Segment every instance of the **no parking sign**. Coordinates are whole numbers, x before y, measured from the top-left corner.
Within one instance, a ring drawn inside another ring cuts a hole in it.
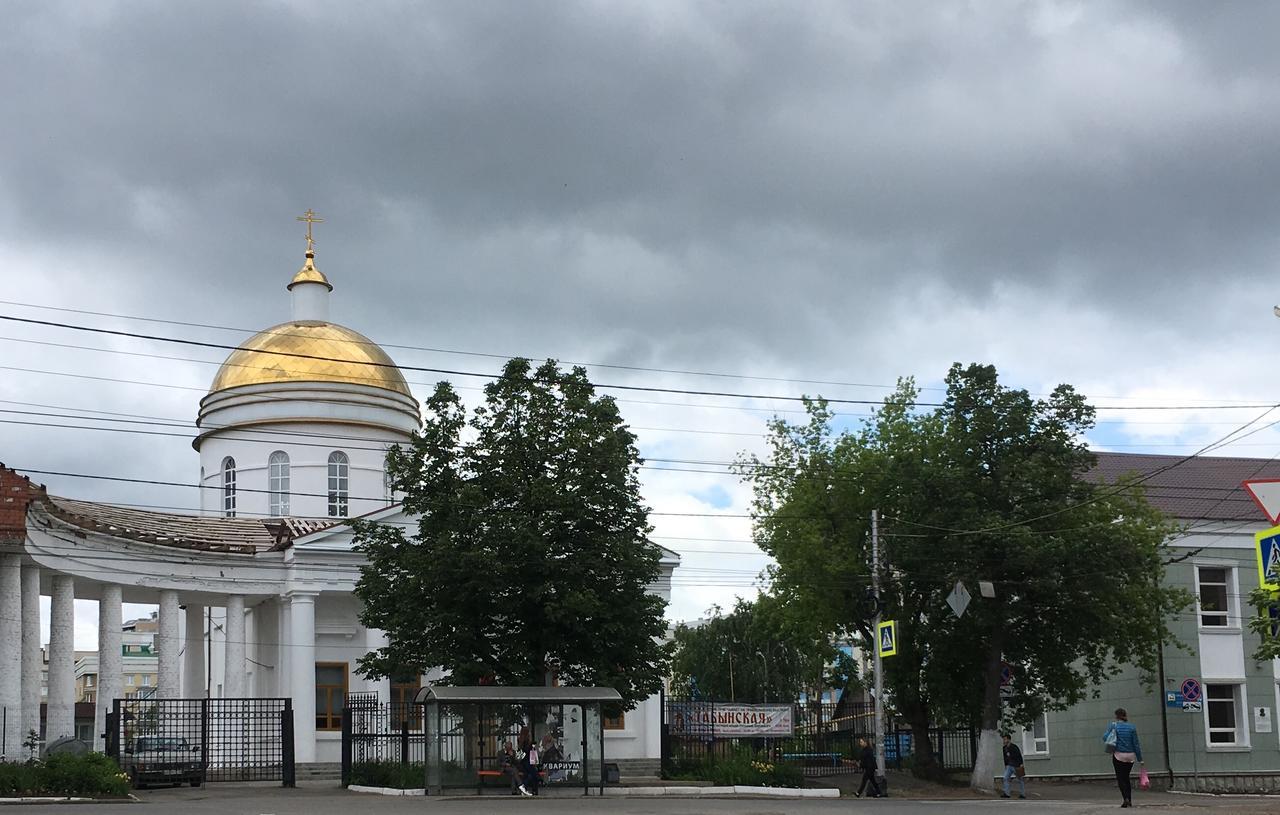
[[[1185,712],[1200,712],[1202,709],[1202,687],[1198,680],[1193,678],[1186,678],[1181,686],[1181,691],[1183,699],[1182,708]]]

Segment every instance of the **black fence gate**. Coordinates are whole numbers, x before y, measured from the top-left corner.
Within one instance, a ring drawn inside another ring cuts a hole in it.
[[[376,693],[352,693],[347,695],[343,711],[341,763],[342,781],[344,786],[351,783],[352,767],[357,764],[395,764],[406,768],[406,772],[425,773],[426,748],[426,736],[423,725],[423,707],[409,702],[381,703]]]
[[[292,700],[287,698],[231,699],[184,699],[127,698],[115,699],[106,724],[106,751],[127,772],[145,767],[145,761],[156,761],[157,749],[166,754],[158,760],[177,763],[179,758],[199,765],[204,782],[280,780],[284,786],[295,786],[295,760]]]

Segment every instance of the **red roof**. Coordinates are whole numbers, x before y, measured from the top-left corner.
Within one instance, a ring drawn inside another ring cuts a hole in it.
[[[1242,482],[1253,479],[1280,478],[1280,458],[1265,459],[1203,456],[1191,458],[1185,456],[1098,452],[1096,467],[1090,476],[1110,483],[1125,475],[1151,476],[1141,483],[1151,504],[1173,518],[1183,520],[1255,521],[1265,525],[1268,520],[1242,486]]]

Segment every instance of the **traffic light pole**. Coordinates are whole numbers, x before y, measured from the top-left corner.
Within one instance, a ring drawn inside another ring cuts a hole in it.
[[[882,606],[879,602],[880,592],[879,580],[880,562],[878,527],[878,511],[873,509],[871,513],[872,573],[872,585],[877,604],[872,630],[873,634],[872,643],[874,654],[874,706],[875,753],[877,764],[876,774],[879,779],[885,776],[885,760],[883,714],[883,683],[882,660],[880,655],[879,626],[883,615]]]

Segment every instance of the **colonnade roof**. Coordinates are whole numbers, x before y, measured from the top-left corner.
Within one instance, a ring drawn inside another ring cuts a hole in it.
[[[235,518],[169,513],[45,495],[38,499],[42,507],[51,515],[65,522],[89,531],[121,538],[180,548],[241,554],[249,554],[286,548],[294,539],[332,526],[332,520],[300,518]]]

